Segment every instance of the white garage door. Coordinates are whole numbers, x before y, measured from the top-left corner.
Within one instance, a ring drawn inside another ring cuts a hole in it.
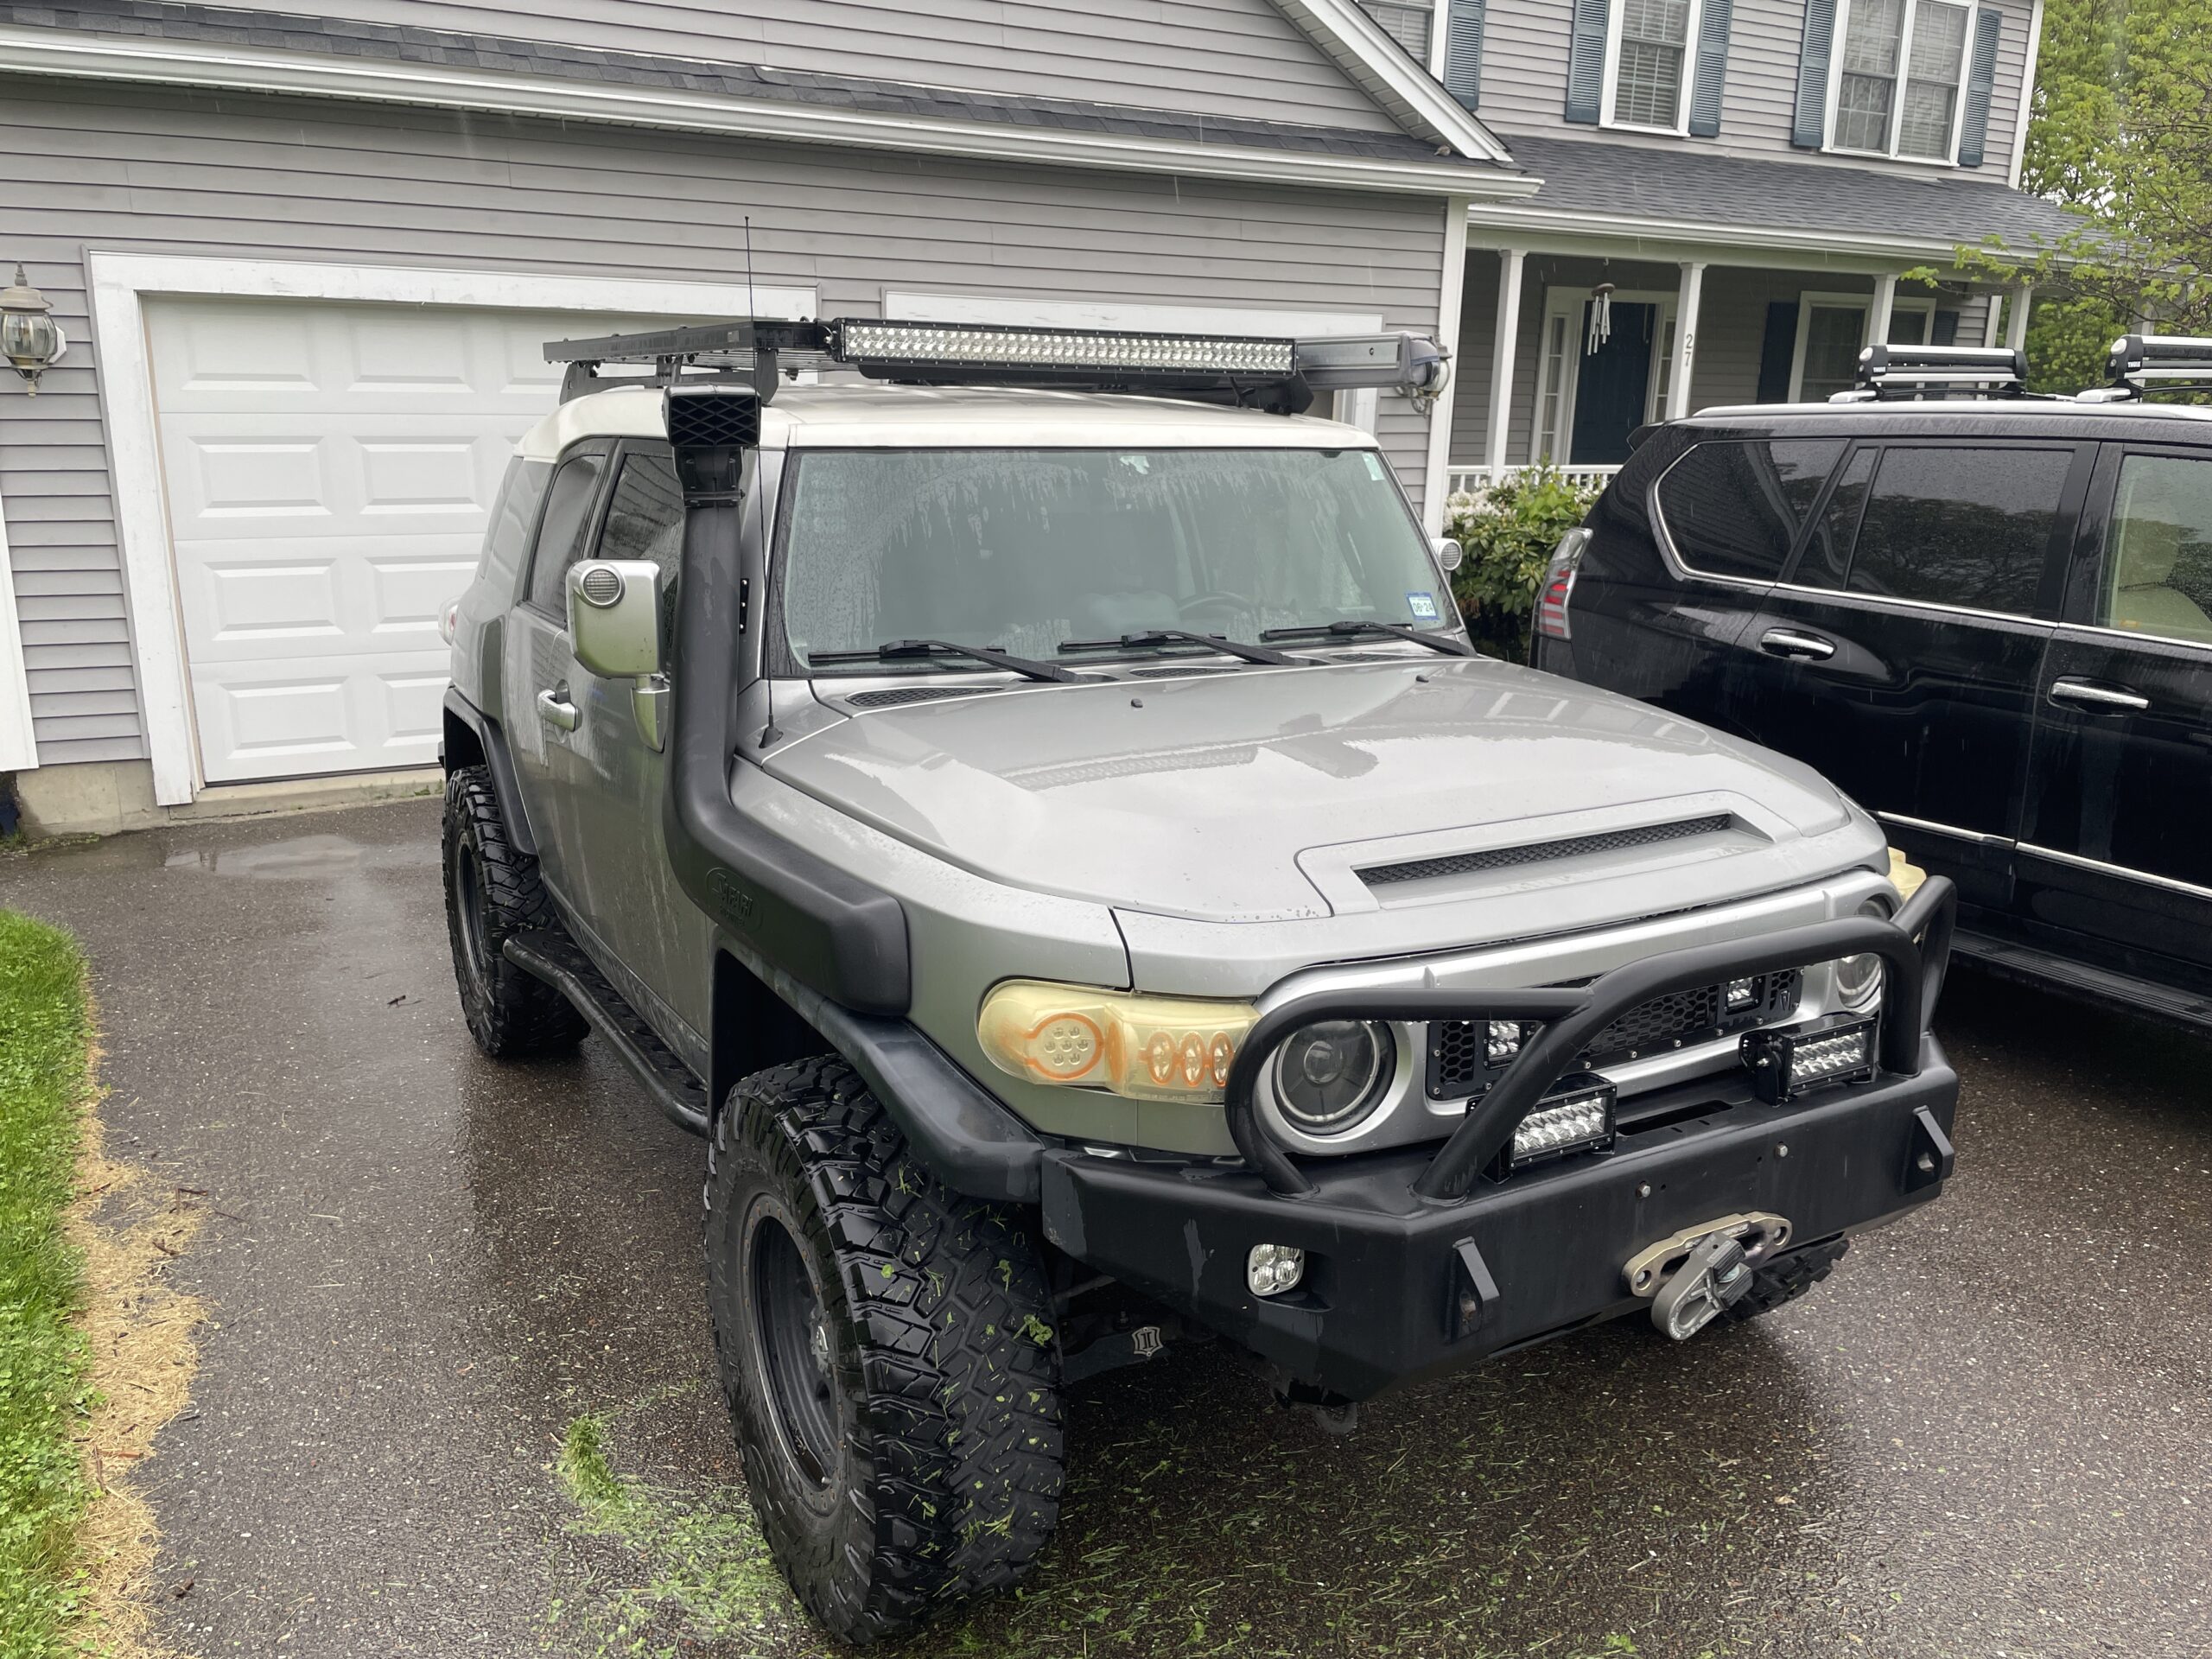
[[[146,315],[185,647],[204,777],[212,783],[426,765],[435,757],[448,660],[437,620],[470,579],[487,513],[515,439],[554,404],[559,374],[541,358],[546,339],[660,324],[606,316],[303,302],[149,300]]]

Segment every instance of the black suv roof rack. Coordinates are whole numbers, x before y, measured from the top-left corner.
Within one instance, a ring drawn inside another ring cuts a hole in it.
[[[673,385],[679,379],[735,379],[753,385],[764,402],[773,395],[783,355],[799,354],[850,367],[868,378],[909,385],[1014,386],[1154,395],[1301,413],[1319,392],[1373,386],[1403,391],[1425,409],[1449,378],[1448,354],[1431,340],[1408,333],[1303,339],[1185,333],[1072,329],[847,318],[815,321],[749,318],[639,334],[548,342],[545,360],[565,364],[562,402],[600,388],[597,370],[607,364],[651,364],[654,372],[628,383]]]
[[[2139,399],[2154,391],[2212,392],[2212,338],[2132,334],[2115,340],[2108,355],[2107,373],[2111,385],[2079,394],[2084,401],[2106,402]]]
[[[1860,353],[1852,391],[1834,394],[1830,402],[1857,403],[1897,398],[2019,397],[2027,395],[2025,353],[2013,348],[1877,344],[1866,346]]]

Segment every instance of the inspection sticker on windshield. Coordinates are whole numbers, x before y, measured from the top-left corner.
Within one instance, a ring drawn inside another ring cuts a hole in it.
[[[1422,621],[1434,621],[1439,620],[1439,607],[1432,591],[1408,592],[1406,596],[1410,613],[1415,620]]]

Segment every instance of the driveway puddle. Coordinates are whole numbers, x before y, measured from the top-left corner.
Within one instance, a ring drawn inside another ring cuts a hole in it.
[[[261,880],[310,880],[352,870],[360,866],[365,850],[359,843],[340,836],[322,833],[261,844],[213,849],[195,849],[172,853],[163,865],[168,869],[194,869],[220,875]]]

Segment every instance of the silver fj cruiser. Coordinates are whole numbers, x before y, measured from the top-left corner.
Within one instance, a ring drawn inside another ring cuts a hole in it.
[[[1675,1338],[1773,1307],[1826,1274],[1849,1235],[1936,1198],[1951,1172],[1955,1078],[1927,1028],[1949,947],[1950,887],[1894,862],[1875,823],[1808,769],[1630,701],[1474,654],[1448,594],[1455,548],[1427,541],[1370,434],[1300,413],[1319,391],[1368,384],[1429,395],[1440,354],[1409,336],[1313,343],[849,321],[725,326],[548,346],[569,369],[563,404],[521,442],[474,583],[449,614],[445,870],[453,953],[469,1030],[493,1057],[547,1053],[595,1030],[676,1121],[707,1137],[706,1266],[721,1372],[765,1535],[805,1604],[840,1637],[865,1641],[1022,1573],[1051,1534],[1061,1486],[1061,1387],[1187,1341],[1227,1339],[1275,1389],[1340,1427],[1376,1392],[1609,1318],[1643,1314]]]

